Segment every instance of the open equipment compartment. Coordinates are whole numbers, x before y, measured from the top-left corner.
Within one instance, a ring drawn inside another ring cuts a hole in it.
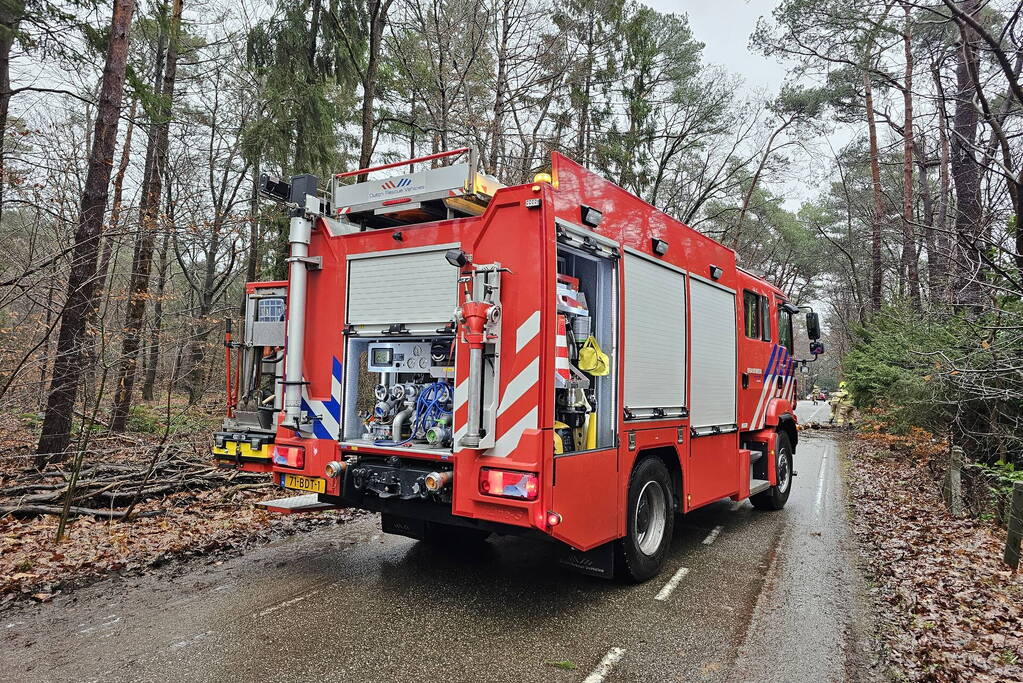
[[[559,244],[557,252],[557,304],[555,388],[555,455],[615,446],[616,416],[617,300],[616,259],[587,252],[565,244]]]
[[[347,372],[345,376],[342,438],[346,444],[396,447],[405,449],[450,452],[452,447],[452,407],[454,395],[454,370],[453,337],[448,336],[409,338],[349,338],[347,345]]]

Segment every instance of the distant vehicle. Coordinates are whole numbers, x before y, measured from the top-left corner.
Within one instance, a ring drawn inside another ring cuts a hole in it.
[[[228,418],[215,436],[214,456],[223,466],[268,473],[283,487],[308,494],[263,504],[280,512],[352,506],[382,513],[383,531],[415,538],[481,540],[492,532],[550,537],[564,544],[565,563],[588,573],[648,580],[660,570],[670,546],[676,510],[684,513],[727,497],[776,511],[786,504],[794,472],[796,378],[792,320],[800,311],[779,288],[737,267],[733,251],[556,153],[550,174],[511,188],[477,172],[476,161],[433,167],[428,163],[469,149],[339,174],[324,197],[310,175],[264,184],[264,193],[287,202],[291,217],[290,280],[248,284],[243,342],[225,341],[241,358],[237,368],[228,357]],[[806,313],[811,354],[822,353],[818,315]],[[351,184],[342,180],[400,166],[399,175]]]

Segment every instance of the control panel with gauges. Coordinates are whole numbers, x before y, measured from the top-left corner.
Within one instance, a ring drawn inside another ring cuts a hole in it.
[[[372,372],[395,372],[424,373],[429,372],[431,365],[431,344],[427,342],[388,342],[371,344],[368,350],[368,360],[367,371]]]

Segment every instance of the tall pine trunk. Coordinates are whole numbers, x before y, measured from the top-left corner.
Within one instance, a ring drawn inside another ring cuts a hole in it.
[[[982,299],[983,263],[981,257],[981,202],[980,198],[981,180],[981,168],[976,157],[976,140],[979,114],[973,100],[973,82],[970,73],[970,60],[976,60],[977,36],[971,28],[965,25],[956,65],[956,106],[953,118],[953,134],[951,142],[951,173],[955,191],[956,203],[954,219],[956,244],[956,256],[952,263],[958,267],[957,280],[962,283],[955,302],[976,310],[980,307]],[[960,4],[963,11],[971,16],[975,15],[979,6],[978,0],[963,0]]]
[[[81,359],[86,319],[93,300],[100,238],[107,201],[123,92],[128,50],[128,35],[135,6],[134,0],[114,0],[111,24],[93,139],[80,207],[79,223],[75,233],[66,301],[62,316],[51,382],[36,461],[38,467],[45,466],[50,454],[60,454],[61,460],[69,443],[74,409],[82,370]]]
[[[871,307],[873,311],[879,310],[882,304],[882,227],[883,208],[878,145],[872,88],[869,72],[864,72],[865,104],[868,125],[870,162],[872,182],[873,209],[871,228]]]
[[[362,134],[359,163],[359,168],[365,168],[370,166],[374,145],[374,104],[376,93],[384,29],[387,23],[389,10],[392,0],[372,0],[369,4],[369,43],[365,76],[363,80],[363,98],[361,116],[361,130]],[[361,181],[367,179],[364,174],[358,179]]]
[[[948,136],[948,122],[944,104],[945,100],[940,71],[938,65],[932,65],[932,76],[940,99],[936,107],[938,115],[938,190],[935,214],[934,248],[935,252],[933,261],[928,257],[929,278],[936,290],[932,292],[932,298],[937,297],[944,303],[949,302],[949,282],[948,277],[950,265],[949,211],[950,187],[950,148]]]
[[[502,147],[503,131],[503,122],[507,84],[508,41],[511,28],[510,14],[511,10],[511,2],[504,2],[501,13],[501,18],[497,29],[500,33],[499,43],[496,56],[497,64],[493,111],[493,120],[487,171],[491,174],[497,176],[498,161]]]
[[[903,180],[903,235],[901,259],[901,272],[905,273],[908,294],[914,305],[919,306],[920,300],[920,288],[914,215],[913,172],[914,140],[913,95],[912,91],[914,62],[912,48],[912,27],[911,8],[908,2],[902,2],[905,18],[905,24],[903,36],[905,64],[904,81],[903,87],[904,117],[903,133],[904,141]]]
[[[157,269],[157,280],[154,298],[152,321],[150,329],[150,343],[148,349],[142,394],[144,400],[151,401],[155,399],[155,387],[157,371],[159,361],[160,341],[163,319],[163,299],[165,294],[168,266],[169,241],[171,232],[170,226],[168,226],[162,238]]]
[[[127,420],[137,373],[143,323],[148,296],[160,201],[162,197],[162,180],[166,169],[170,127],[177,67],[180,26],[184,0],[173,0],[173,5],[166,61],[156,118],[150,143],[153,147],[151,172],[144,188],[140,210],[140,225],[138,245],[134,256],[124,328],[125,333],[115,388],[114,403],[111,415],[110,426],[113,431],[123,431]]]
[[[914,154],[917,171],[918,194],[921,200],[924,246],[927,262],[926,285],[928,301],[938,296],[938,288],[935,269],[937,242],[935,232],[935,210],[929,168],[931,161],[929,156],[927,139],[922,136],[916,136],[914,143]]]
[[[4,190],[7,184],[6,171],[6,144],[10,102],[12,96],[10,78],[10,56],[16,34],[25,12],[24,0],[4,0],[0,5],[0,220],[3,214]]]

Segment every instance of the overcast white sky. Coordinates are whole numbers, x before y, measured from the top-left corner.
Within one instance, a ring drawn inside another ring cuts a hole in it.
[[[759,16],[768,16],[777,2],[774,0],[640,0],[658,11],[687,14],[696,39],[705,44],[703,55],[706,63],[724,66],[731,73],[742,76],[747,90],[777,92],[785,77],[785,67],[779,63],[752,52],[746,46]]]
[[[748,46],[749,38],[761,16],[770,18],[771,11],[781,0],[639,0],[659,11],[688,15],[694,38],[704,44],[703,59],[705,63],[720,66],[743,79],[743,91],[747,95],[769,98],[778,92],[786,76],[786,64],[751,51]],[[796,211],[802,202],[816,196],[822,168],[819,163],[814,163],[804,154],[790,149],[789,154],[794,154],[795,164],[781,181],[776,180],[772,189],[783,195],[786,209]],[[848,140],[848,133],[836,131],[834,138],[839,145]]]

